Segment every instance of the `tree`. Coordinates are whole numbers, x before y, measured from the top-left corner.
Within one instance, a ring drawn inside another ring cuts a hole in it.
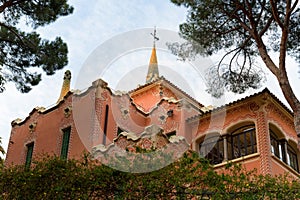
[[[299,179],[294,180],[284,176],[271,177],[270,175],[263,176],[258,174],[253,171],[247,171],[239,165],[234,165],[228,164],[223,172],[217,173],[207,160],[201,159],[196,152],[188,152],[181,158],[175,162],[159,170],[146,173],[129,173],[116,170],[89,159],[79,160],[65,160],[58,157],[43,157],[39,161],[35,161],[31,168],[24,168],[24,166],[16,166],[6,167],[0,170],[0,196],[4,199],[299,199],[300,195],[299,191],[300,187]]]
[[[48,75],[53,75],[55,71],[61,69],[68,64],[67,55],[68,51],[67,46],[59,36],[53,41],[42,39],[39,34],[35,31],[37,28],[51,23],[58,19],[61,16],[65,16],[71,14],[73,11],[73,7],[67,4],[67,0],[0,0],[0,11],[1,15],[0,28],[0,92],[5,91],[5,84],[8,82],[14,82],[17,89],[23,93],[29,92],[31,90],[31,86],[37,85],[41,80],[41,73],[36,72],[31,68],[41,68]],[[32,32],[26,32],[21,30],[20,25],[25,25],[32,28]]]
[[[286,59],[287,55],[292,56],[296,61],[300,63],[300,15],[299,0],[203,0],[199,1],[185,0],[171,0],[175,5],[182,5],[188,8],[188,14],[186,22],[180,25],[180,35],[188,41],[183,44],[174,43],[168,45],[174,54],[179,56],[183,59],[192,58],[198,54],[207,56],[217,52],[225,51],[224,57],[219,61],[218,65],[208,71],[208,77],[212,80],[208,82],[208,91],[216,96],[222,95],[224,91],[223,88],[236,93],[242,93],[249,88],[257,88],[263,78],[255,66],[255,58],[260,57],[264,63],[266,68],[275,76],[286,99],[294,113],[294,122],[300,145],[300,103],[291,87],[287,73]],[[275,52],[276,56],[272,57]]]

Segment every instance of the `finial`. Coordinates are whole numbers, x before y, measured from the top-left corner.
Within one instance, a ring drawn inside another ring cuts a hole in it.
[[[71,74],[70,70],[67,70],[64,75],[62,88],[61,89],[61,93],[59,98],[57,102],[58,104],[62,99],[63,101],[64,96],[70,91],[70,84],[71,78]]]
[[[158,79],[159,77],[158,65],[157,60],[156,51],[155,42],[160,39],[156,36],[156,27],[154,27],[154,31],[153,33],[149,33],[153,36],[153,46],[152,51],[148,68],[148,72],[146,78],[146,83],[149,83],[153,81]]]
[[[149,33],[153,36],[153,45],[155,48],[155,42],[159,40],[159,39],[156,35],[156,26],[154,26],[154,30],[153,33]]]

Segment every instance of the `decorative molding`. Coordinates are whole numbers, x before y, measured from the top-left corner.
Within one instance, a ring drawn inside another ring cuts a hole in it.
[[[292,120],[288,117],[279,109],[272,103],[270,103],[265,106],[265,111],[267,112],[268,118],[269,118],[273,119],[276,123],[282,125],[282,123],[290,127],[294,127],[294,124]],[[272,117],[272,116],[271,112],[272,113],[276,114],[277,117]]]
[[[71,115],[72,111],[72,107],[71,106],[67,106],[64,110],[64,116],[67,118]]]
[[[254,102],[250,102],[252,103],[249,103],[249,107],[252,112],[257,112],[259,109],[260,108],[258,104]]]
[[[37,122],[32,122],[34,123],[29,124],[28,129],[29,127],[29,131],[31,134],[35,131],[37,124]]]
[[[271,172],[271,163],[270,158],[271,154],[270,145],[270,138],[269,134],[267,121],[265,112],[264,111],[260,111],[258,114],[257,119],[257,133],[258,149],[261,155],[260,158],[260,168],[261,172],[263,175],[270,174]]]
[[[170,139],[164,134],[162,129],[155,125],[152,125],[145,128],[144,132],[139,135],[129,132],[124,132],[120,133],[118,137],[114,141],[114,142],[107,146],[101,145],[101,144],[93,147],[91,152],[92,158],[100,160],[101,163],[105,164],[123,171],[128,171],[137,173],[142,172],[153,171],[153,163],[160,165],[156,170],[167,165],[171,162],[178,159],[182,154],[188,150],[189,146],[184,138],[179,136],[172,136]],[[166,156],[169,158],[166,161]],[[141,163],[144,167],[141,168]]]

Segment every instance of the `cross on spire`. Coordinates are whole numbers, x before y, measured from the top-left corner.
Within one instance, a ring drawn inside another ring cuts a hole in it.
[[[153,36],[153,46],[152,51],[148,68],[148,71],[146,79],[146,83],[149,83],[158,79],[159,77],[158,65],[157,60],[155,44],[156,41],[160,39],[156,36],[156,27],[154,27],[154,31],[153,33],[149,33]]]
[[[155,48],[155,42],[159,40],[159,39],[156,35],[156,26],[154,26],[154,30],[153,33],[149,33],[153,36],[153,45]]]

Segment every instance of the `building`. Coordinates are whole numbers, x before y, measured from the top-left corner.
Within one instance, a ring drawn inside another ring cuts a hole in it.
[[[189,147],[209,159],[216,169],[220,169],[229,161],[242,164],[248,169],[257,168],[258,173],[275,175],[282,174],[286,172],[295,177],[299,177],[299,159],[300,153],[297,143],[297,135],[294,128],[293,119],[293,113],[274,95],[267,89],[252,95],[220,107],[204,106],[159,74],[155,43],[151,55],[145,84],[127,93],[116,93],[111,90],[106,82],[100,79],[93,82],[87,90],[81,93],[70,91],[71,72],[66,71],[60,97],[56,105],[50,108],[37,107],[32,110],[27,118],[15,120],[11,123],[12,127],[5,165],[22,164],[29,166],[32,160],[43,154],[54,154],[64,158],[80,158],[85,150],[90,152],[98,145],[108,146],[113,144],[115,139],[124,133],[133,132],[138,139],[145,131],[145,127],[155,124],[160,128],[165,138],[172,136],[182,136],[190,143]],[[128,134],[124,134],[125,140],[129,138]]]

